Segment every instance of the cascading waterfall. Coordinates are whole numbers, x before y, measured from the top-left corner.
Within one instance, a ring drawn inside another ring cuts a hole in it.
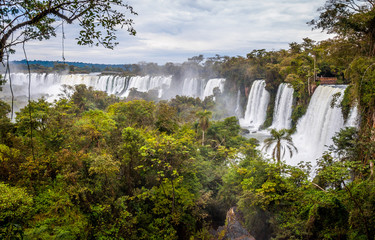
[[[324,86],[320,85],[315,91],[310,101],[306,114],[298,121],[296,133],[292,137],[294,143],[298,150],[298,154],[287,160],[287,164],[296,165],[301,161],[310,161],[315,167],[317,158],[322,156],[327,147],[333,143],[332,138],[336,132],[337,132],[344,126],[344,122],[341,110],[338,106],[342,99],[346,86]],[[338,93],[340,95],[333,106],[332,101]]]
[[[257,80],[253,82],[248,99],[244,118],[241,122],[241,125],[248,127],[251,127],[257,129],[263,124],[266,118],[266,114],[270,96],[269,92],[265,88],[266,85],[265,80]]]
[[[31,80],[31,87],[30,92],[34,99],[42,97],[46,97],[47,99],[52,98],[59,93],[60,93],[59,87],[56,87],[61,80],[57,74],[33,73],[31,75],[23,73],[11,73],[10,77],[12,81],[13,92],[15,97],[22,101],[22,99],[27,98],[28,93],[29,76]],[[9,86],[9,75],[3,77],[8,81],[3,88],[2,95],[6,98],[10,96],[11,94]]]
[[[225,78],[213,78],[215,79],[210,79],[207,83],[204,89],[204,92],[202,96],[202,99],[206,99],[205,98],[214,94],[213,92],[216,87],[218,87],[222,93],[224,89]]]
[[[240,90],[238,90],[236,102],[235,114],[239,119],[242,115],[242,110],[240,102],[241,94]]]
[[[200,97],[202,94],[202,84],[203,80],[195,78],[185,78],[183,84],[181,95],[185,96],[194,97]]]
[[[140,92],[147,92],[151,90],[158,90],[158,98],[163,98],[163,94],[170,88],[172,80],[172,76],[140,76],[126,77],[114,75],[84,74],[50,74],[44,73],[40,74],[36,73],[31,73],[32,91],[33,99],[36,99],[42,96],[44,96],[51,100],[57,99],[63,85],[72,85],[84,84],[89,87],[122,97],[127,97],[133,88]],[[204,79],[189,78],[184,79],[182,91],[179,95],[204,98],[213,94],[214,88],[218,87],[222,93],[223,90],[225,79],[221,78],[210,79],[207,83],[204,89],[203,88]],[[27,86],[29,79],[29,75],[25,73],[12,73],[11,75],[13,86],[15,89],[18,96],[27,96]],[[5,87],[5,92],[9,88]]]
[[[131,89],[133,89],[133,88],[140,92],[146,92],[148,89],[149,84],[150,80],[150,76],[146,75],[147,76],[135,76],[130,79],[128,87],[123,96],[124,97],[128,97],[129,94]]]
[[[158,97],[161,98],[163,96],[164,90],[169,88],[172,80],[172,76],[144,76],[126,77],[114,75],[82,74],[63,74],[31,73],[31,93],[34,99],[44,96],[51,101],[58,98],[58,94],[61,93],[61,89],[62,85],[69,85],[71,86],[80,84],[84,84],[89,87],[92,87],[96,90],[104,91],[110,94],[127,97],[131,88],[135,88],[142,93],[154,89],[158,90]],[[28,95],[27,87],[29,79],[29,75],[25,73],[12,73],[11,76],[13,88],[14,88],[15,96],[19,97]],[[4,86],[4,95],[10,94],[8,92],[9,87]],[[5,76],[6,80],[9,76]]]
[[[274,110],[273,117],[273,122],[270,128],[275,128],[278,130],[283,129],[287,129],[291,128],[291,118],[293,101],[293,97],[294,89],[286,83],[281,83],[278,88],[277,94],[276,97]]]
[[[104,76],[99,76],[96,81],[95,85],[97,90],[99,90],[107,92],[108,94],[112,94],[120,96],[124,93],[128,87],[128,82],[129,84],[130,77],[124,77],[113,75],[106,75]]]
[[[161,98],[163,93],[163,89],[165,88],[169,88],[170,84],[171,84],[172,76],[151,76],[148,75],[144,76],[135,76],[130,79],[127,89],[123,95],[123,97],[127,97],[129,94],[131,89],[134,88],[138,90],[136,91],[142,92],[146,92],[150,90],[158,90],[158,97]]]
[[[359,127],[359,121],[358,106],[356,103],[353,108],[350,110],[348,118],[345,123],[345,127]]]
[[[67,85],[72,86],[80,84],[84,84],[88,87],[121,97],[128,97],[131,89],[135,89],[140,92],[147,92],[151,90],[156,90],[159,99],[165,99],[171,93],[166,91],[170,89],[172,81],[172,76],[135,76],[131,77],[127,76],[109,75],[101,75],[97,73],[89,74],[68,74],[46,73],[16,73],[12,73],[11,76],[14,95],[17,101],[14,105],[14,110],[18,111],[27,104],[28,94],[28,89],[29,75],[31,79],[31,99],[34,100],[44,97],[47,101],[52,102],[60,97],[63,85]],[[175,93],[181,95],[204,98],[213,94],[214,88],[218,87],[223,93],[225,79],[221,78],[210,79],[203,90],[205,80],[191,78],[184,81],[182,93]],[[8,102],[12,100],[8,81],[3,88],[0,98]],[[8,74],[5,78],[7,80]]]
[[[172,80],[172,76],[153,76],[155,77],[151,77],[150,80],[149,90],[153,89],[157,89],[158,91],[158,98],[162,98],[163,94],[165,90],[169,89]]]

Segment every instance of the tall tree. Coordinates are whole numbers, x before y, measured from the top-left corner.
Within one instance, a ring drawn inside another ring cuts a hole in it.
[[[280,164],[281,158],[285,156],[285,151],[288,150],[291,158],[293,155],[293,151],[294,151],[298,152],[297,148],[294,146],[290,133],[287,129],[275,130],[277,129],[271,129],[271,136],[268,138],[264,140],[264,145],[265,144],[263,148],[267,151],[271,146],[274,146],[272,153],[272,157],[277,160],[278,164]]]
[[[71,24],[78,21],[81,28],[79,37],[77,39],[79,45],[102,45],[107,48],[111,49],[117,44],[115,32],[118,27],[128,27],[127,31],[134,36],[136,32],[132,27],[133,21],[125,16],[124,10],[132,14],[136,14],[132,7],[120,0],[47,0],[43,1],[37,0],[0,0],[0,62],[4,62],[4,54],[9,51],[12,51],[11,48],[16,45],[33,39],[44,40],[56,35],[56,25],[64,22]]]
[[[317,9],[320,13],[319,18],[310,21],[309,24],[314,26],[315,29],[321,29],[330,33],[338,34],[341,37],[355,41],[364,41],[368,48],[368,52],[371,56],[375,55],[375,0],[327,0],[324,6]]]
[[[196,113],[199,118],[199,125],[202,131],[202,145],[204,145],[205,139],[205,133],[207,130],[209,126],[209,120],[212,115],[212,113],[211,111],[203,110],[205,111],[200,111]]]

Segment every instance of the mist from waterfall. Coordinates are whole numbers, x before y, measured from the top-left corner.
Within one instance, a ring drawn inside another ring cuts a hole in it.
[[[159,99],[163,96],[163,92],[171,86],[172,76],[134,76],[132,77],[113,75],[83,74],[45,74],[31,73],[31,95],[39,97],[42,95],[48,98],[56,99],[61,90],[62,85],[68,85],[72,86],[80,84],[84,84],[89,87],[92,87],[96,90],[104,91],[109,94],[113,94],[122,97],[126,97],[129,95],[130,89],[134,88],[141,92],[146,92],[152,90],[157,90]],[[15,89],[15,96],[20,96],[27,95],[27,87],[30,75],[22,73],[12,73],[11,76],[12,84]],[[9,79],[8,75],[5,79]],[[9,80],[7,84],[9,86]],[[5,87],[7,90],[9,87]]]
[[[275,105],[273,115],[273,120],[272,124],[270,128],[274,128],[278,130],[283,129],[290,129],[291,127],[291,119],[293,100],[293,96],[294,90],[289,84],[285,83],[281,83],[278,88],[278,89],[275,101]]]
[[[172,79],[172,76],[151,76],[147,75],[145,76],[135,76],[130,78],[129,84],[125,92],[122,96],[123,97],[128,97],[129,94],[131,89],[137,89],[137,91],[142,92],[147,92],[150,90],[158,90],[158,98],[162,98],[163,94],[163,90],[164,91],[170,87]]]
[[[358,104],[355,104],[354,107],[352,107],[350,111],[347,119],[345,123],[345,127],[359,127],[359,117],[358,108]]]
[[[245,113],[244,119],[241,119],[241,125],[245,127],[250,127],[258,130],[261,125],[265,122],[266,118],[267,109],[270,98],[270,94],[265,88],[266,85],[265,80],[257,80],[253,82],[253,83],[250,91],[246,108]]]
[[[241,97],[241,93],[239,89],[237,93],[236,103],[236,107],[234,112],[237,117],[240,118],[242,117],[242,108],[240,102]]]
[[[14,95],[17,99],[21,99],[22,105],[26,105],[25,100],[28,96],[28,90],[29,76],[31,79],[31,98],[35,100],[41,97],[45,97],[47,101],[51,101],[58,99],[62,91],[62,85],[68,85],[72,86],[80,84],[84,84],[88,87],[121,97],[128,97],[131,90],[135,89],[140,92],[147,92],[151,90],[156,90],[158,98],[163,99],[174,96],[170,90],[172,82],[172,76],[149,76],[151,75],[139,76],[99,75],[100,74],[78,74],[36,73],[27,74],[25,73],[11,73],[11,78],[12,86],[14,91]],[[182,91],[177,91],[175,95],[180,95],[192,97],[199,97],[203,99],[208,96],[213,95],[213,91],[217,86],[223,93],[225,78],[219,78],[209,79],[205,85],[206,80],[195,78],[185,78],[183,81]],[[2,99],[10,99],[11,94],[9,86],[9,81],[3,86]],[[4,77],[9,80],[9,76]]]
[[[214,90],[217,86],[220,90],[222,94],[223,93],[225,80],[224,78],[213,78],[208,81],[204,89],[203,96],[202,94],[202,99],[206,99],[205,98],[214,94]]]
[[[181,95],[185,96],[194,97],[199,97],[202,95],[203,89],[203,82],[205,82],[201,79],[195,78],[185,78],[183,82],[182,91],[181,90]]]

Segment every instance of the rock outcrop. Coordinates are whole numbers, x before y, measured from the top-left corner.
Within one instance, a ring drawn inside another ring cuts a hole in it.
[[[217,239],[222,240],[254,240],[256,239],[252,236],[250,234],[242,225],[242,215],[236,207],[232,207],[227,213],[226,218],[226,225],[218,228],[216,235]]]

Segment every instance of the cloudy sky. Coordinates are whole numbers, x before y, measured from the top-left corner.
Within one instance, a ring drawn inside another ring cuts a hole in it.
[[[167,62],[182,62],[193,56],[203,54],[206,58],[216,54],[230,56],[245,55],[255,49],[277,50],[283,48],[288,48],[288,42],[301,42],[303,37],[309,37],[318,41],[330,37],[318,30],[313,31],[306,23],[318,15],[317,8],[323,5],[326,0],[173,0],[128,0],[128,4],[133,6],[139,16],[132,16],[135,22],[134,26],[137,32],[135,37],[131,36],[124,30],[117,32],[119,44],[113,51],[98,47],[77,46],[74,40],[77,36],[77,26],[73,25],[65,26],[65,55],[66,61],[74,61],[100,63],[137,63],[142,61],[163,64]],[[62,48],[60,29],[57,38],[52,39],[41,42],[37,41],[29,42],[26,49],[29,59],[40,60],[62,60]],[[11,60],[19,60],[24,58],[20,49],[17,54],[13,56]]]

